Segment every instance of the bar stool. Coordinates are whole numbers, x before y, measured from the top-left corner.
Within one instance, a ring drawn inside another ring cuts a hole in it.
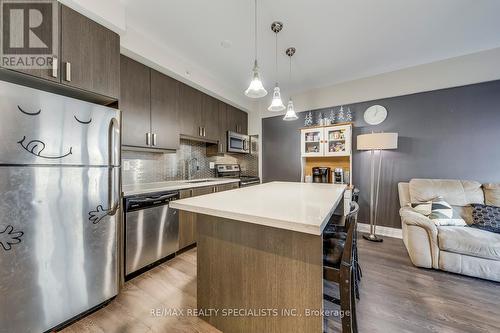
[[[356,278],[355,277],[354,260],[355,232],[357,225],[357,216],[359,209],[357,202],[351,202],[351,208],[349,213],[346,217],[346,224],[347,232],[345,236],[339,234],[339,238],[334,235],[323,239],[323,253],[324,251],[323,261],[324,279],[338,284],[340,291],[340,299],[324,294],[324,299],[340,306],[342,311],[350,314],[342,316],[342,332],[357,332],[355,304],[356,300],[355,293]]]
[[[347,236],[347,226],[340,226],[340,221],[342,216],[338,215],[333,215],[325,228],[324,233],[324,238],[329,238],[331,237],[343,239],[345,240]],[[357,230],[355,230],[354,239],[354,264],[355,286],[355,295],[358,300],[360,299],[359,290],[359,283],[362,277],[362,272],[361,267],[359,263],[359,259],[357,245],[357,241],[358,237]],[[359,203],[359,195],[360,191],[358,188],[354,188],[352,192],[352,202]]]

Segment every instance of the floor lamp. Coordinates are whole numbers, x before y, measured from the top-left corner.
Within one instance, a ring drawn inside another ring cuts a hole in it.
[[[371,153],[371,171],[370,194],[370,235],[362,235],[365,239],[376,242],[381,242],[384,240],[376,236],[377,215],[378,211],[379,193],[382,158],[382,150],[397,149],[398,137],[398,133],[372,133],[368,134],[357,135],[357,150],[369,150]],[[378,170],[377,177],[375,180],[375,151],[379,151]],[[375,181],[376,183],[376,190],[375,187]]]

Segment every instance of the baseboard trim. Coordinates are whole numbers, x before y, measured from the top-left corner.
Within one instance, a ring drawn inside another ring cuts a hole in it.
[[[392,228],[391,227],[377,226],[376,229],[376,234],[382,236],[390,237],[395,238],[402,239],[402,229]],[[370,230],[370,225],[368,224],[362,223],[358,223],[358,231],[368,233]]]

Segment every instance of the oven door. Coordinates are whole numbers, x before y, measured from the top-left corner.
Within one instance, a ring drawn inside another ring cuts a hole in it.
[[[228,152],[239,153],[249,153],[249,136],[229,131],[228,133],[227,140],[228,138],[227,147]]]

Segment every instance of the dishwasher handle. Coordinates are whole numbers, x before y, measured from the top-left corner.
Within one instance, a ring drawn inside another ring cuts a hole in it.
[[[146,196],[131,198],[126,200],[126,210],[128,211],[141,209],[155,206],[166,205],[171,201],[179,199],[179,192],[173,192],[165,194]]]

